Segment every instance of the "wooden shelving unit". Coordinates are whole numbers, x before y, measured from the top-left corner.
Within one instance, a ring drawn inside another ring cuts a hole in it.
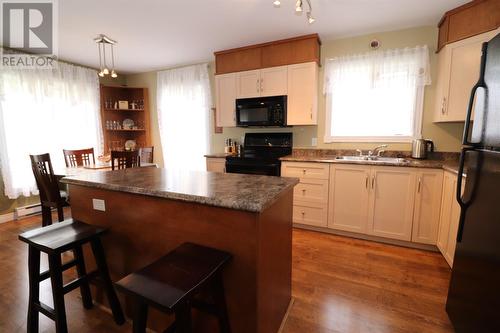
[[[101,93],[101,117],[104,140],[104,152],[108,153],[112,150],[124,150],[126,140],[133,140],[137,143],[137,148],[151,146],[150,125],[150,115],[148,95],[148,88],[114,87],[101,85],[100,89]],[[122,109],[114,107],[119,101],[128,101],[129,105],[129,109]],[[123,128],[123,120],[130,119],[134,121],[134,128]],[[131,103],[136,103],[140,108],[131,109]]]

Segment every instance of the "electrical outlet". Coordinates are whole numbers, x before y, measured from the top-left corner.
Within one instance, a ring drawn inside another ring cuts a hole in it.
[[[317,146],[317,138],[315,137],[313,137],[311,141],[312,146]]]
[[[100,199],[92,199],[93,208],[94,210],[103,211],[103,212],[106,211],[105,205],[105,201]]]

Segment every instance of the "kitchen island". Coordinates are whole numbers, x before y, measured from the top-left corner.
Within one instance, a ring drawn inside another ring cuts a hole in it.
[[[107,227],[111,230],[103,237],[110,273],[114,281],[158,259],[184,242],[191,242],[227,251],[233,255],[233,259],[224,271],[224,282],[232,332],[277,332],[281,324],[291,300],[291,265],[293,188],[298,179],[249,175],[199,172],[173,172],[158,168],[135,168],[109,172],[94,172],[63,178],[62,182],[68,184],[73,218],[92,224]],[[147,326],[157,331],[163,331],[173,317],[152,311]],[[211,320],[197,315],[201,327],[196,331],[207,332],[217,331]],[[127,313],[131,313],[131,302],[122,296],[121,300]],[[101,293],[98,288],[95,292],[98,300],[102,300]]]

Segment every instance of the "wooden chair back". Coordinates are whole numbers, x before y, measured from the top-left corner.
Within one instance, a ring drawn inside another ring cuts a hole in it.
[[[53,171],[50,156],[47,152],[46,154],[36,155],[30,155],[33,173],[40,193],[40,198],[41,202],[49,204],[54,205],[62,201],[59,187],[57,178]]]
[[[116,170],[135,167],[140,167],[140,157],[139,150],[135,150],[133,151],[111,151],[111,162],[112,170]]]
[[[152,146],[150,147],[146,147],[140,148],[140,157],[142,162],[147,163],[155,163],[153,162],[154,160],[153,156],[154,152],[154,147]]]
[[[89,148],[87,149],[73,150],[69,150],[63,149],[64,159],[65,159],[66,167],[75,167],[84,166],[92,164],[95,164],[95,157],[93,148]]]

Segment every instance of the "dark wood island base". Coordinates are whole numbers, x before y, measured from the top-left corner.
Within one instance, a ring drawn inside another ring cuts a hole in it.
[[[250,332],[269,333],[276,333],[279,329],[291,300],[291,265],[293,184],[284,188],[261,212],[218,207],[200,203],[183,201],[121,191],[112,190],[77,184],[67,181],[71,195],[72,218],[88,223],[109,228],[111,230],[102,238],[112,280],[116,281],[154,261],[185,242],[191,242],[229,252],[234,258],[224,270],[224,283],[231,327],[233,332],[242,333]],[[160,332],[168,326],[172,318],[159,312],[152,311],[147,326]],[[202,324],[196,331],[205,332],[217,332],[217,325]],[[105,211],[93,210],[93,199],[105,200]],[[121,302],[131,318],[131,302],[121,295]],[[105,302],[101,290],[94,290],[97,302]],[[92,262],[90,257],[85,262]]]

